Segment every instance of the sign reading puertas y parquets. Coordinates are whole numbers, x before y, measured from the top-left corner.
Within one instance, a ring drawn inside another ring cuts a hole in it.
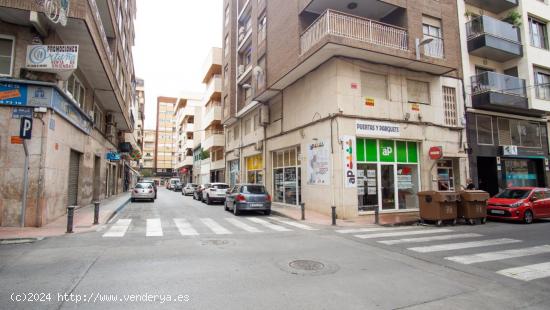
[[[78,59],[78,45],[27,45],[26,64],[26,68],[38,71],[53,72],[60,71],[73,70],[77,69]]]

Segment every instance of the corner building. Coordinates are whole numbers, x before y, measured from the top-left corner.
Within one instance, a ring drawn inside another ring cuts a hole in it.
[[[287,1],[225,1],[224,2],[223,120],[226,130],[226,175],[229,183],[264,183],[272,195],[275,204],[297,207],[302,201],[308,209],[330,215],[331,206],[336,206],[338,219],[346,219],[372,215],[375,209],[383,213],[415,214],[418,210],[417,192],[423,190],[455,190],[465,183],[468,174],[462,86],[456,1],[389,1],[366,0],[349,2],[343,1],[297,0]]]

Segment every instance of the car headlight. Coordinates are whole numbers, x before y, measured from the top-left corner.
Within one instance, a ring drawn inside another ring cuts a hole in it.
[[[522,206],[523,202],[519,201],[521,202],[517,202],[515,203],[510,205],[511,208],[517,208],[521,206]]]

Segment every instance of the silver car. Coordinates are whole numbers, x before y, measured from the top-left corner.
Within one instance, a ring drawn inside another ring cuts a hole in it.
[[[148,182],[139,182],[141,183],[137,183],[131,193],[131,201],[134,202],[137,200],[149,200],[153,202],[154,202],[155,198],[155,192],[154,188],[152,184]]]
[[[193,195],[193,194],[195,190],[198,186],[197,184],[189,183],[188,183],[183,187],[182,191],[182,195],[186,195],[185,196],[189,195]]]
[[[271,215],[271,198],[264,185],[250,184],[244,184],[242,185],[236,185],[227,191],[226,199],[224,205],[225,210],[227,211],[231,210],[237,216],[243,211],[262,211],[266,215]]]

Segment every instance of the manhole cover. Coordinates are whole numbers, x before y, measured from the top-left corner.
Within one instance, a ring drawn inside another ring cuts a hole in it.
[[[289,263],[289,266],[294,269],[308,271],[318,271],[324,269],[325,265],[322,263],[317,261],[309,260],[296,260]]]

